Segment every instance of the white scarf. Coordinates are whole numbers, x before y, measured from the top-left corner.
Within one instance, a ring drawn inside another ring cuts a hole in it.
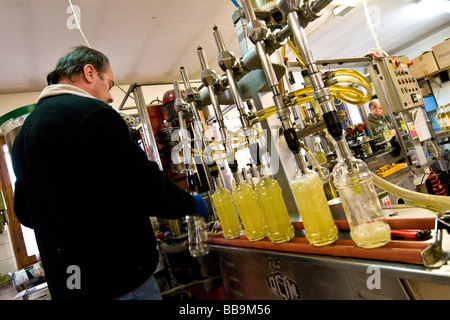
[[[55,84],[45,87],[39,96],[37,100],[37,102],[45,97],[54,96],[65,94],[69,94],[76,95],[84,97],[92,98],[96,99],[93,96],[84,90],[78,87],[72,85],[64,84]]]

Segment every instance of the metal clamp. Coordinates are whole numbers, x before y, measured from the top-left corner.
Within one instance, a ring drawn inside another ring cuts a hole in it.
[[[437,215],[436,219],[435,236],[435,242],[421,252],[421,257],[425,267],[428,268],[439,268],[445,264],[450,258],[450,252],[443,251],[442,247],[443,233],[445,229],[450,235],[450,215]]]

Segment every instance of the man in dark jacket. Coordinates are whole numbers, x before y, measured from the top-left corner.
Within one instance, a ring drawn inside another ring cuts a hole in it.
[[[200,196],[193,197],[174,184],[156,163],[149,161],[141,148],[134,143],[122,118],[109,104],[113,101],[110,90],[114,83],[112,71],[107,57],[101,53],[88,47],[76,47],[58,62],[55,70],[47,76],[49,86],[44,89],[33,112],[28,116],[15,140],[12,155],[16,180],[14,201],[16,215],[22,224],[34,230],[52,299],[115,299],[141,288],[151,286],[157,289],[153,276],[159,257],[149,216],[177,219],[198,211],[204,205]],[[155,298],[161,298],[158,290]]]

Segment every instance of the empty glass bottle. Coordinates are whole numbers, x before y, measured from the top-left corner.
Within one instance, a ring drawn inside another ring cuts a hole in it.
[[[334,184],[338,191],[350,228],[350,234],[357,246],[364,248],[373,248],[382,246],[389,242],[391,238],[390,226],[385,222],[384,218],[375,188],[373,184],[371,174],[365,162],[354,158],[349,149],[345,139],[337,140],[336,150],[338,157],[338,162],[333,169],[332,176],[333,174]]]

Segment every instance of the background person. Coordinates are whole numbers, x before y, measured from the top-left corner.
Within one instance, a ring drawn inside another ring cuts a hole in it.
[[[376,97],[370,101],[369,105],[370,113],[368,116],[368,122],[370,126],[373,133],[375,139],[379,142],[385,140],[384,133],[387,130],[392,130],[393,128],[392,124],[388,116],[384,115],[379,101]]]

